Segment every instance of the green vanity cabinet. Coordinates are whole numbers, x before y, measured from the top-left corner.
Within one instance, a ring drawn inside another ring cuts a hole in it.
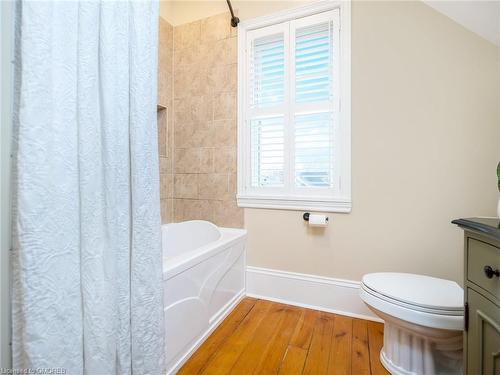
[[[464,372],[469,375],[500,375],[500,219],[492,218],[474,218],[470,219],[460,219],[452,221],[465,230],[464,267],[465,275],[464,280],[465,306],[464,329]]]
[[[467,360],[466,358],[467,374],[495,374],[500,375],[500,307],[489,300],[471,288],[467,288],[467,296],[469,313],[468,330],[465,336],[467,341],[466,346]]]

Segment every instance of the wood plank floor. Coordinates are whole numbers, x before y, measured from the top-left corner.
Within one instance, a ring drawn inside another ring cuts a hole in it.
[[[378,323],[257,299],[245,298],[239,304],[185,364],[178,373],[186,375],[203,374],[277,374],[281,375],[296,374],[348,374],[357,375],[370,374],[375,375],[388,374],[379,361],[379,354],[383,340],[383,325]]]

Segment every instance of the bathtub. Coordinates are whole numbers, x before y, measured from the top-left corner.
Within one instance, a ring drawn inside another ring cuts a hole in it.
[[[240,229],[220,228],[207,221],[194,220],[178,223],[162,225],[164,314],[166,337],[165,342],[167,374],[175,373],[216,327],[231,311],[245,294],[245,252],[246,230]]]

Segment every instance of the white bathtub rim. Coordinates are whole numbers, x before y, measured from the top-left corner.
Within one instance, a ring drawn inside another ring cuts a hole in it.
[[[165,243],[165,239],[169,237],[168,232],[175,232],[179,230],[183,231],[187,231],[192,234],[197,230],[196,228],[201,225],[203,231],[208,227],[209,231],[217,235],[217,238],[212,239],[209,241],[202,243],[197,246],[190,249],[187,249],[180,253],[172,255],[167,255],[172,257],[179,256],[188,252],[198,249],[203,246],[213,243],[221,239],[222,235],[221,228],[217,226],[213,223],[209,221],[203,220],[190,220],[186,221],[164,224],[162,226],[162,247],[164,250]]]
[[[170,256],[163,256],[163,282],[193,267],[207,259],[227,249],[237,242],[243,240],[247,235],[247,229],[228,228],[220,227],[221,236],[218,240],[205,245],[184,254],[168,257]]]

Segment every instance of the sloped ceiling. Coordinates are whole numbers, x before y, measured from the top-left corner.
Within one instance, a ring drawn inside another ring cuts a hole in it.
[[[423,0],[426,4],[460,24],[500,47],[500,0],[489,1],[475,0],[476,1],[467,0],[463,1]]]

